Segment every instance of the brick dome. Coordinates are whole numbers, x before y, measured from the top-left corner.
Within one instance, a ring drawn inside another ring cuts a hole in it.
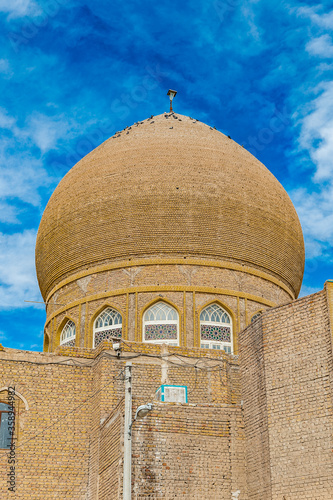
[[[74,166],[59,184],[45,209],[38,232],[36,248],[37,275],[44,300],[55,286],[65,278],[103,263],[156,256],[168,258],[174,256],[233,262],[264,271],[282,281],[296,298],[301,285],[304,265],[304,245],[301,227],[294,207],[284,188],[262,163],[235,142],[213,128],[186,116],[178,115],[160,115],[136,124],[117,133],[94,150]]]

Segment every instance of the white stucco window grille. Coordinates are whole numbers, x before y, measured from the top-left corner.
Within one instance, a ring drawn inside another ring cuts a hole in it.
[[[160,301],[151,306],[144,314],[143,319],[143,341],[161,344],[164,343],[175,346],[179,345],[179,319],[177,311],[167,303]]]
[[[63,328],[62,331],[60,338],[60,344],[62,345],[73,346],[75,345],[75,341],[76,329],[74,322],[70,320],[69,319]]]
[[[202,311],[200,315],[200,324],[201,348],[223,350],[228,353],[233,353],[232,325],[232,321],[230,316],[222,307],[217,304],[211,304]]]
[[[107,340],[111,338],[122,338],[122,317],[120,313],[114,309],[109,307],[104,309],[96,319],[94,325],[94,343],[93,348],[97,347],[103,340]]]

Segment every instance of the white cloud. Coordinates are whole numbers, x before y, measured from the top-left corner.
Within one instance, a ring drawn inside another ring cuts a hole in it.
[[[310,295],[314,293],[316,293],[322,289],[322,288],[308,286],[306,285],[302,285],[302,287],[300,291],[299,296],[300,298],[306,296]]]
[[[0,141],[0,202],[4,204],[6,199],[10,199],[17,198],[26,203],[36,206],[40,205],[40,198],[38,190],[41,186],[46,186],[50,184],[50,180],[40,161],[30,157],[27,153],[18,151],[13,155],[9,147],[15,145],[10,141]],[[2,218],[8,217],[10,219],[17,215],[17,211],[13,208],[11,208],[6,204],[7,215],[2,213]]]
[[[0,341],[2,342],[6,340],[7,340],[8,337],[7,336],[3,331],[0,331]]]
[[[250,4],[242,4],[242,13],[248,25],[249,31],[254,40],[258,42],[260,39],[259,27],[257,23],[256,22],[256,17],[255,12],[253,8]],[[257,2],[253,2],[251,3],[255,3]]]
[[[30,147],[32,143],[40,149],[43,154],[57,147],[59,141],[73,137],[82,129],[81,125],[73,120],[69,121],[63,114],[51,117],[41,113],[35,112],[26,119],[25,127],[18,128],[15,118],[9,115],[6,109],[0,107],[0,128],[7,129],[15,138],[19,140],[21,145],[23,143]]]
[[[16,18],[28,16],[35,16],[40,14],[40,8],[34,0],[0,0],[0,12],[8,14],[8,18]]]
[[[9,61],[6,59],[0,59],[0,72],[6,72],[9,68]]]
[[[327,62],[322,62],[317,66],[318,76],[320,73],[324,73],[328,71],[333,71],[333,63],[328,64]]]
[[[7,59],[0,59],[0,74],[1,74],[8,79],[9,78],[12,76],[13,76],[13,72]]]
[[[7,129],[8,129],[13,132],[15,131],[16,127],[16,121],[13,117],[9,116],[7,111],[3,108],[0,108],[0,128]]]
[[[317,257],[323,254],[327,245],[333,246],[333,192],[332,187],[328,188],[324,188],[318,192],[312,192],[305,189],[299,189],[292,192],[291,195],[302,224],[306,242],[307,257],[312,258]]]
[[[36,232],[33,230],[26,230],[22,233],[18,233],[10,235],[0,233],[0,245],[1,249],[0,260],[0,309],[10,309],[28,307],[32,305],[31,303],[25,303],[24,300],[40,301],[42,300],[39,292],[35,270],[34,250],[35,246]]]
[[[311,55],[318,56],[324,58],[329,58],[333,57],[333,45],[331,37],[327,33],[318,38],[313,39],[306,45],[306,49]]]
[[[307,188],[297,189],[290,193],[302,224],[306,242],[307,257],[317,257],[326,253],[329,246],[333,246],[333,81],[322,85],[322,92],[311,104],[311,111],[306,115],[301,124],[298,152],[308,151],[314,167],[312,182]]]
[[[50,117],[40,113],[34,113],[28,120],[28,125],[25,133],[30,136],[39,149],[44,153],[56,147],[59,139],[68,137],[72,129],[76,127],[73,123],[69,123],[64,116]]]
[[[12,224],[17,224],[19,223],[19,219],[17,218],[18,212],[17,208],[5,202],[0,202],[0,221],[1,223]]]
[[[17,223],[18,210],[13,205],[12,199],[17,198],[26,203],[37,207],[40,203],[39,187],[51,185],[52,179],[43,166],[43,158],[37,158],[31,155],[32,146],[37,146],[43,154],[56,147],[61,140],[68,139],[78,126],[75,122],[71,125],[62,115],[51,118],[39,113],[35,113],[28,118],[24,127],[18,127],[15,118],[9,115],[5,108],[0,108],[0,128],[5,131],[0,140],[0,210],[0,221],[8,223]],[[10,203],[5,202],[9,197]]]
[[[302,128],[300,136],[300,147],[308,150],[316,168],[314,180],[318,182],[331,179],[333,172],[333,85],[333,81],[322,85],[322,92],[312,103],[312,112],[305,117],[302,124]]]
[[[324,14],[318,13],[320,10],[320,5],[312,7],[302,7],[297,10],[298,15],[305,17],[310,18],[313,23],[320,27],[328,29],[333,29],[333,11]]]

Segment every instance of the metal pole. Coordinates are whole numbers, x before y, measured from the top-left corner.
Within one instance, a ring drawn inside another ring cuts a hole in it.
[[[124,455],[123,478],[123,500],[131,500],[131,471],[132,449],[132,439],[130,431],[130,427],[132,420],[132,381],[131,379],[132,363],[127,361],[125,369],[125,408],[124,431]]]

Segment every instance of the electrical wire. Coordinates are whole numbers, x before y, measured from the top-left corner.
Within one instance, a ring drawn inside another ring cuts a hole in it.
[[[167,359],[174,356],[181,360],[182,360],[183,365],[194,366],[193,363],[188,363],[183,361],[183,358],[197,360],[196,364],[200,362],[204,362],[208,360],[218,362],[215,366],[219,366],[220,363],[225,363],[227,359],[223,358],[220,359],[208,357],[199,357],[184,355],[180,355],[176,353],[169,353],[160,355],[156,355],[147,353],[138,353],[133,355],[120,357],[104,351],[91,361],[81,361],[80,359],[69,357],[60,361],[49,361],[41,362],[22,359],[12,359],[0,358],[2,362],[15,362],[32,364],[37,365],[55,365],[72,366],[91,367],[98,363],[102,358],[106,357],[112,359],[118,360],[123,362],[141,357],[160,359],[175,364],[177,364]],[[228,364],[237,365],[237,363],[233,363],[232,360],[228,360]],[[178,366],[182,366],[179,363]]]
[[[179,368],[194,368],[196,373],[195,386],[197,382],[197,370],[206,370],[210,372],[219,371],[221,377],[221,362],[224,366],[227,363],[225,358],[219,359],[207,357],[203,358],[201,357],[197,358],[192,356],[182,355],[181,356],[176,353],[171,353],[160,355],[156,355],[145,353],[140,353],[130,356],[119,358],[118,356],[104,351],[90,362],[78,360],[77,358],[70,358],[56,362],[36,362],[25,360],[13,360],[3,359],[3,361],[12,362],[22,362],[39,365],[57,365],[73,367],[85,367],[90,368],[94,366],[104,358],[116,360],[124,362],[142,357],[152,358],[166,361],[169,364]],[[112,382],[124,373],[122,369],[119,374],[115,376],[105,385],[89,397],[77,407],[63,415],[49,426],[43,429],[41,432],[18,445],[19,448],[28,442],[42,434],[47,430],[55,426],[58,422],[82,407],[87,402],[102,391],[105,387],[109,386]],[[208,360],[218,361],[218,364],[207,366],[199,366],[200,361],[204,363]],[[29,401],[29,407],[30,409],[40,402],[37,400],[33,402]],[[183,358],[192,359],[196,359],[195,363],[184,362]],[[175,356],[181,362],[175,362],[168,358]]]
[[[169,364],[182,368],[191,368],[195,369],[195,376],[194,389],[191,390],[191,393],[196,389],[198,370],[206,370],[211,372],[218,371],[221,377],[222,363],[224,366],[227,362],[226,358],[219,359],[207,357],[203,358],[184,355],[179,355],[176,353],[171,353],[160,355],[156,355],[145,353],[140,353],[120,358],[116,355],[104,351],[90,362],[78,360],[77,358],[71,358],[55,362],[28,362],[32,364],[43,365],[56,365],[81,367],[92,367],[98,363],[101,359],[106,358],[123,362],[142,357],[153,358],[165,361]],[[90,402],[94,397],[100,393],[114,381],[124,379],[124,370],[121,370],[117,375],[113,376],[111,380],[95,392],[80,404],[60,417],[51,424],[43,429],[37,434],[19,444],[16,448],[21,448],[32,440],[36,439],[50,429],[56,426],[58,423],[74,413]],[[75,453],[74,457],[88,452],[81,450]],[[207,361],[212,361],[216,361],[214,365],[207,366]],[[24,360],[2,360],[6,361],[27,362]],[[183,359],[187,359],[196,360],[194,364]],[[179,361],[172,361],[170,357],[174,357]],[[202,362],[206,366],[199,366]],[[89,446],[91,441],[91,435],[89,441]],[[66,494],[71,492],[67,490]],[[79,473],[74,477],[78,477]],[[118,405],[121,398],[116,405]],[[65,469],[63,474],[65,474]]]

